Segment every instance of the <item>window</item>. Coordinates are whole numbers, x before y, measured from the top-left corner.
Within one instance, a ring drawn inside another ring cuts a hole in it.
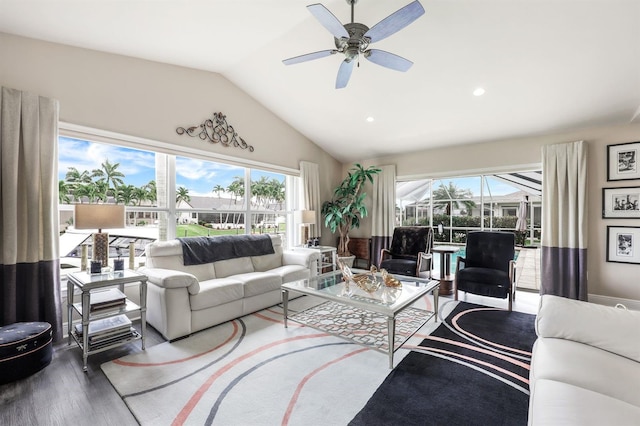
[[[283,233],[283,242],[287,243],[287,218],[291,217],[291,202],[286,195],[295,193],[291,188],[297,178],[270,171],[247,168],[201,158],[155,152],[133,146],[130,141],[122,140],[122,146],[112,139],[105,143],[64,136],[59,137],[59,202],[61,230],[60,245],[61,264],[64,272],[79,269],[81,247],[87,244],[90,257],[91,245],[91,230],[74,230],[73,225],[73,205],[77,203],[117,203],[126,205],[126,225],[124,229],[109,229],[112,257],[117,257],[116,246],[122,255],[128,256],[129,244],[134,243],[136,257],[141,263],[145,245],[157,239],[164,240],[179,236],[207,236],[248,233]]]
[[[538,244],[540,236],[541,199],[541,172],[520,172],[516,173],[401,181],[396,183],[396,225],[427,225],[438,229],[434,236],[436,242],[449,243],[464,243],[469,230],[515,230],[521,201],[526,201],[527,211],[526,223],[528,229],[519,236],[523,239],[528,238],[527,244]]]

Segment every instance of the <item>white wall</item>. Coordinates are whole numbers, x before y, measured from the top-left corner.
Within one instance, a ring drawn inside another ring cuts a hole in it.
[[[607,145],[627,142],[640,141],[640,123],[604,127],[590,128],[579,131],[501,141],[422,151],[408,154],[382,157],[363,161],[364,165],[378,164],[376,165],[396,164],[398,176],[420,176],[424,177],[451,176],[489,170],[510,171],[528,169],[541,163],[541,149],[543,145],[584,140],[588,143],[588,199],[589,212],[588,235],[588,281],[590,298],[605,303],[615,300],[628,299],[634,307],[640,306],[634,303],[640,301],[640,265],[624,264],[606,262],[606,229],[607,225],[626,226],[640,226],[640,219],[624,220],[602,219],[602,187],[640,186],[640,180],[630,181],[607,182]],[[353,234],[362,236],[371,226],[364,222],[361,230]]]
[[[241,161],[253,161],[293,169],[299,169],[299,161],[304,160],[318,163],[323,172],[321,176],[321,192],[324,199],[329,197],[341,171],[340,163],[225,78],[219,74],[51,43],[0,33],[0,85],[54,98],[60,100],[60,121],[158,141],[233,157]],[[215,112],[226,114],[227,121],[246,142],[255,148],[254,152],[233,148],[228,148],[176,133],[176,127],[198,125]],[[327,235],[327,243],[332,239]]]
[[[203,150],[250,161],[257,161],[298,170],[300,159],[320,164],[322,201],[330,199],[334,186],[340,181],[351,164],[341,164],[223,77],[217,74],[50,43],[0,33],[0,85],[59,99],[61,105],[60,117],[62,121]],[[640,220],[605,220],[601,218],[601,192],[603,187],[640,186],[640,181],[606,182],[606,145],[640,140],[640,124],[621,124],[620,126],[592,128],[574,132],[452,147],[370,159],[362,162],[365,166],[395,164],[398,177],[422,176],[431,177],[489,171],[512,171],[539,167],[541,145],[583,140],[589,143],[589,248],[588,265],[590,294],[607,298],[640,300],[639,266],[605,262],[606,225],[640,226]],[[175,129],[179,126],[197,125],[217,111],[223,112],[239,134],[256,149],[253,153],[206,143],[198,139],[177,135]],[[354,232],[353,236],[369,235],[370,225],[366,220],[359,231]],[[324,228],[323,244],[335,244],[335,238]]]

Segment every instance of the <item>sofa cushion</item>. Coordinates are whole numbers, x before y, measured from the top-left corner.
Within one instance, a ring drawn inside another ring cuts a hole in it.
[[[230,278],[217,278],[200,282],[200,292],[195,295],[190,295],[191,310],[199,310],[208,308],[243,298],[244,296],[244,287],[242,282],[236,279]]]
[[[540,300],[539,312],[536,318],[536,331],[539,336],[566,339],[586,344],[612,352],[640,362],[640,312],[616,308],[549,295],[543,295]]]
[[[548,425],[552,426],[561,425],[630,425],[637,424],[640,417],[640,407],[616,399],[606,395],[568,384],[551,380],[538,380],[535,384],[535,391],[531,397],[528,425]]]
[[[275,247],[274,248],[275,253],[266,255],[250,257],[255,271],[260,272],[268,271],[275,268],[282,266],[282,255],[283,251],[281,246]]]
[[[281,277],[275,274],[268,272],[253,272],[230,276],[229,279],[237,280],[242,282],[244,287],[244,296],[249,297],[265,293],[279,289],[282,283]]]
[[[250,257],[241,257],[243,258],[230,259],[213,263],[217,279],[218,278],[223,278],[239,274],[254,272],[253,264]]]
[[[552,380],[565,383],[586,389],[621,400],[633,405],[640,407],[640,363],[594,347],[569,340],[550,338],[539,338],[534,345],[530,376],[531,380],[536,382],[535,392],[538,393],[537,380]]]
[[[310,273],[309,269],[303,266],[299,265],[284,265],[270,270],[269,273],[277,275],[280,277],[282,283],[287,283],[300,280],[307,279],[310,277]]]
[[[395,258],[393,259],[386,259],[380,263],[380,268],[386,270],[392,274],[397,274],[407,276],[415,276],[417,264],[415,258],[414,260],[399,258]]]

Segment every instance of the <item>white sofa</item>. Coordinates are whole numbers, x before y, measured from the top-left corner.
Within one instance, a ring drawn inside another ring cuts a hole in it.
[[[241,316],[281,303],[281,284],[310,277],[317,269],[319,253],[315,251],[283,251],[281,235],[271,235],[274,253],[260,256],[240,257],[208,263],[185,266],[181,242],[177,240],[155,242],[146,246],[146,266],[139,270],[148,276],[147,301],[147,321],[168,340],[173,340]]]
[[[530,375],[530,388],[529,425],[640,425],[640,312],[610,307],[543,294],[536,320],[536,330],[538,338],[534,344]]]

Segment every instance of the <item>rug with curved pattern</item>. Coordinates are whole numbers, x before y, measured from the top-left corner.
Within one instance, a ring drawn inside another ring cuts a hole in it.
[[[361,409],[390,372],[386,354],[290,321],[288,328],[284,328],[282,307],[276,306],[202,331],[182,340],[167,342],[104,364],[100,367],[141,425],[211,424],[216,425],[346,425]],[[318,305],[322,301],[307,296],[290,301],[289,308],[294,311]],[[431,320],[405,344],[416,345],[438,326]],[[432,296],[425,296],[413,306],[429,310],[433,309]],[[395,353],[396,365],[411,350],[401,348]],[[354,332],[366,334],[377,322],[366,318],[371,323]]]
[[[527,421],[529,391],[528,387],[529,367],[532,347],[536,337],[534,327],[534,315],[508,311],[460,302],[441,325],[409,353],[389,375],[350,424],[354,426],[368,425],[525,425]]]

